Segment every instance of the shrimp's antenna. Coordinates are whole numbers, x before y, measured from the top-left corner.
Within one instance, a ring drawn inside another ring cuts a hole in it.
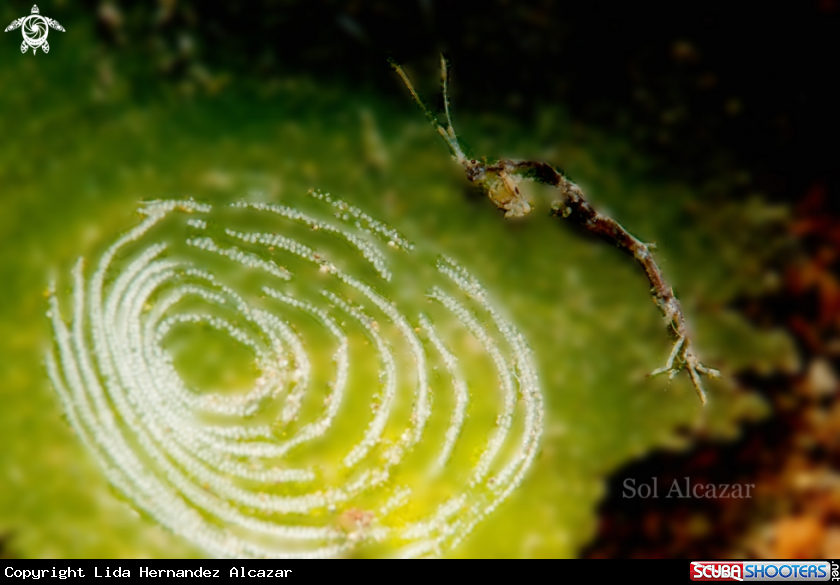
[[[444,104],[446,118],[448,126],[447,131],[452,141],[459,147],[453,125],[450,112],[450,104],[448,88],[448,79],[449,75],[448,70],[448,62],[442,53],[440,57],[441,63],[441,77],[442,93]]]
[[[455,134],[451,120],[449,109],[448,86],[448,70],[445,58],[441,54],[441,73],[443,97],[448,128],[443,127],[437,117],[432,112],[416,91],[407,75],[399,64],[392,59],[389,60],[390,64],[401,78],[411,94],[414,100],[423,111],[427,118],[446,142],[456,160],[462,165],[466,159]]]

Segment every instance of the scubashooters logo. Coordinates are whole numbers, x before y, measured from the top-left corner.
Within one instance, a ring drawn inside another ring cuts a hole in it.
[[[693,561],[690,568],[690,577],[692,581],[791,581],[796,582],[837,580],[832,577],[834,572],[828,561]],[[836,563],[831,563],[836,567]]]

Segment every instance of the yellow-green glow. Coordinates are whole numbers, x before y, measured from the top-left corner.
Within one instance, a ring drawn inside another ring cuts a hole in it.
[[[395,230],[330,194],[312,193],[297,206],[242,201],[216,207],[190,200],[150,202],[142,207],[143,221],[114,242],[91,267],[80,259],[73,273],[73,294],[63,317],[58,297],[50,297],[55,344],[46,365],[72,425],[100,462],[112,484],[138,509],[215,556],[322,557],[343,555],[372,546],[382,555],[439,556],[457,545],[521,483],[537,451],[544,413],[537,375],[525,337],[490,303],[489,294],[456,260],[425,253]]]

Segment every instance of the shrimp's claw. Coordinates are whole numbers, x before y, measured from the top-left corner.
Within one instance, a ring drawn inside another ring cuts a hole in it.
[[[665,365],[651,372],[648,377],[656,376],[667,372],[670,380],[685,368],[688,372],[701,403],[705,405],[707,401],[707,396],[700,379],[701,374],[713,378],[720,377],[720,371],[703,365],[693,351],[690,342],[684,335],[677,339]]]

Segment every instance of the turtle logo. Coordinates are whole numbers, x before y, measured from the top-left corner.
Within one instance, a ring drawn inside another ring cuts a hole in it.
[[[21,52],[25,53],[30,46],[33,50],[34,55],[40,47],[44,53],[49,53],[49,45],[47,41],[49,27],[65,33],[65,30],[57,21],[40,15],[37,5],[34,5],[29,16],[23,17],[15,20],[6,28],[4,32],[8,32],[16,29],[22,26],[23,41],[21,45]]]

